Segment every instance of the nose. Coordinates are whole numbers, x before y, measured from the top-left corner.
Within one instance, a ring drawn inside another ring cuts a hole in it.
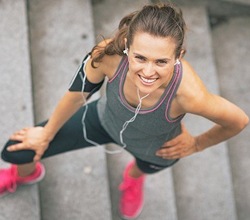
[[[145,64],[145,65],[143,69],[143,73],[145,77],[149,77],[153,75],[154,75],[155,71],[154,68],[154,64],[150,62],[146,63]]]

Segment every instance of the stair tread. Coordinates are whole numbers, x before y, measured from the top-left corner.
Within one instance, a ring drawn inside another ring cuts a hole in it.
[[[173,168],[174,182],[178,215],[179,219],[191,220],[196,219],[210,220],[211,218],[219,220],[224,219],[229,219],[234,220],[236,217],[232,187],[231,176],[226,143],[222,143],[217,146],[215,146],[202,152],[183,159]],[[189,28],[187,43],[187,54],[185,58],[191,63],[210,91],[219,94],[218,83],[212,49],[210,29],[208,23],[205,7],[191,6],[182,8]],[[185,125],[192,134],[197,135],[210,128],[212,123],[202,118],[195,116],[187,115],[184,121]]]
[[[237,105],[244,109],[244,110],[250,116],[249,102],[250,104],[250,92],[249,88],[250,80],[249,70],[250,70],[248,61],[250,46],[249,40],[250,36],[250,17],[240,17],[238,18],[230,18],[227,23],[223,23],[212,31],[213,35],[213,42],[216,59],[221,92],[224,96]],[[245,130],[238,135],[228,141],[229,149],[229,156],[231,164],[232,175],[234,186],[234,191],[237,209],[238,219],[248,219],[250,215],[250,193],[248,188],[250,183],[250,176],[249,171],[250,163],[249,158],[250,152],[249,143],[250,129],[248,125]]]
[[[46,0],[44,1],[30,1],[29,6],[30,27],[31,39],[31,49],[36,117],[36,121],[39,122],[45,119],[50,115],[59,99],[67,90],[71,79],[85,55],[91,50],[94,45],[94,36],[92,15],[92,11],[90,1],[81,1],[77,0],[67,1],[54,1]],[[83,217],[90,220],[101,219],[111,219],[109,192],[106,169],[106,160],[104,152],[102,148],[91,148],[67,153],[43,160],[46,167],[47,173],[44,180],[40,185],[41,209],[42,215],[44,219],[82,219]]]
[[[244,5],[250,5],[250,1],[248,0],[223,0],[226,2],[230,2]]]
[[[33,124],[33,115],[31,91],[30,63],[29,56],[28,33],[28,28],[26,20],[26,6],[24,0],[18,1],[0,1],[0,18],[1,22],[0,29],[1,34],[0,41],[0,73],[0,86],[1,90],[0,103],[2,103],[0,107],[1,123],[1,146],[3,146],[11,134],[22,127],[28,126]],[[24,186],[17,189],[16,193],[7,195],[0,199],[0,209],[1,211],[0,220],[13,219],[22,220],[20,219],[34,220],[34,219],[38,220],[40,211],[38,191],[37,185],[29,187]],[[1,167],[7,167],[10,165],[1,161],[0,162]]]

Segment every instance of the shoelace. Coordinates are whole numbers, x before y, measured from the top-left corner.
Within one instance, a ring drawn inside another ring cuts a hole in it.
[[[16,182],[16,177],[17,171],[15,167],[13,166],[9,169],[5,169],[1,171],[0,170],[1,181],[0,186],[0,190],[3,191],[5,187],[9,192],[15,192],[16,190],[17,185]]]

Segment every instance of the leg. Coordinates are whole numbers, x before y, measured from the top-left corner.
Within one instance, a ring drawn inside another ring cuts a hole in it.
[[[17,170],[18,174],[20,177],[24,177],[28,176],[34,172],[35,170],[36,164],[32,162],[33,163],[31,163],[20,165],[17,166]]]
[[[51,142],[48,148],[45,152],[42,158],[46,158],[62,153],[91,146],[92,145],[83,138],[82,124],[81,122],[83,113],[85,109],[84,106],[66,122],[63,126],[58,132],[55,137]],[[96,106],[96,102],[94,102],[89,104],[89,109],[86,116],[85,121],[87,131],[87,135],[89,139],[94,141],[100,144],[108,143],[113,141],[107,133],[102,127],[98,118]],[[33,162],[34,152],[30,150],[24,150],[12,152],[7,152],[7,147],[17,142],[12,141],[9,141],[4,148],[2,152],[2,156],[3,160],[15,164],[25,164]],[[38,125],[43,126],[48,122],[44,122]]]
[[[39,181],[43,177],[45,172],[43,167],[41,163],[33,163],[34,152],[30,150],[24,150],[13,152],[8,152],[7,149],[8,146],[13,144],[16,142],[9,141],[2,152],[2,157],[4,160],[13,164],[17,164],[19,166],[13,165],[8,169],[0,170],[0,196],[9,191],[14,192],[17,185],[28,183],[33,183]],[[91,146],[83,137],[82,125],[81,121],[84,108],[81,108],[78,112],[69,119],[59,131],[48,147],[42,158],[46,158],[51,156],[70,151]],[[96,102],[89,104],[89,110],[86,117],[85,121],[87,133],[88,138],[100,144],[108,143],[113,141],[107,133],[102,127],[98,118],[96,107]],[[46,122],[40,124],[40,126],[44,126]],[[10,190],[10,185],[14,187]]]
[[[145,178],[145,174],[152,174],[160,171],[166,168],[158,165],[149,163],[138,158],[136,158],[133,162],[128,164],[124,172],[123,177],[123,181],[120,185],[119,188],[121,192],[120,203],[120,208],[119,206],[121,216],[126,219],[131,219],[135,218],[139,215],[142,210],[144,202],[144,190],[143,192]],[[174,163],[178,161],[177,159]]]
[[[137,163],[134,163],[128,172],[129,176],[133,178],[138,178],[142,176],[143,175],[145,174],[139,169],[139,166],[138,168]]]

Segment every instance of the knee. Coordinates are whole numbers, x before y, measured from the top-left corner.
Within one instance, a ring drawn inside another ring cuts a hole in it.
[[[9,140],[4,147],[1,154],[1,158],[5,161],[14,164],[22,164],[29,163],[33,161],[33,158],[35,154],[34,151],[30,150],[23,150],[11,152],[10,153],[7,149],[8,146],[18,143],[19,142]]]

